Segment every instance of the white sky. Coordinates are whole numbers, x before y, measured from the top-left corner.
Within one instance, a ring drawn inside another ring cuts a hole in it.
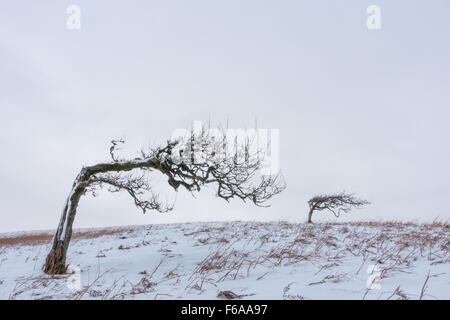
[[[257,117],[259,128],[280,128],[281,166],[289,188],[272,202],[272,208],[260,209],[236,201],[231,204],[213,197],[213,190],[204,190],[196,200],[179,191],[175,210],[169,214],[150,213],[143,216],[125,195],[103,193],[97,198],[83,198],[74,227],[170,222],[222,220],[280,220],[304,221],[307,213],[307,200],[317,193],[347,191],[356,192],[373,203],[370,207],[347,214],[347,220],[426,220],[450,218],[447,201],[450,195],[450,150],[449,145],[450,89],[449,1],[422,1],[349,0],[345,1],[178,0],[166,1],[41,1],[3,0],[0,4],[0,183],[0,231],[55,228],[65,199],[81,166],[108,159],[109,140],[126,136],[131,150],[165,141],[176,128],[189,127],[193,120],[210,120],[214,124],[230,121],[230,127],[250,127]],[[366,29],[366,7],[372,4],[381,6],[382,28],[378,32]],[[72,3],[81,7],[81,30],[68,31],[66,9]],[[162,198],[174,199],[174,193],[162,191]],[[323,215],[324,220],[336,221],[332,215]],[[164,190],[165,178],[156,181]]]

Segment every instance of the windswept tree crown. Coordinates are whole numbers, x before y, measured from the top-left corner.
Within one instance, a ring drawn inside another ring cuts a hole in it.
[[[123,140],[112,140],[110,150],[111,161],[83,167],[75,180],[62,212],[59,224],[53,240],[52,248],[47,257],[43,270],[47,273],[64,273],[66,269],[65,263],[67,251],[72,232],[72,227],[81,195],[88,193],[95,195],[97,190],[104,187],[113,192],[125,191],[131,196],[135,205],[143,211],[154,210],[161,212],[166,212],[172,210],[173,206],[161,202],[158,195],[152,188],[149,174],[154,171],[159,172],[167,177],[168,185],[177,191],[180,187],[192,193],[199,192],[204,186],[211,185],[215,187],[217,197],[224,199],[228,201],[233,198],[249,201],[258,206],[266,206],[267,200],[283,191],[286,186],[280,173],[273,175],[257,174],[264,166],[264,162],[266,149],[252,137],[229,139],[231,137],[218,131],[212,132],[203,128],[198,132],[191,131],[188,135],[170,140],[163,146],[152,149],[148,152],[141,151],[139,157],[132,159],[119,159],[116,155],[116,150]]]

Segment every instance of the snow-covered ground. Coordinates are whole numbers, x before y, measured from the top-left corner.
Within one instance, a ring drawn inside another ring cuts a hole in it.
[[[0,299],[225,299],[229,298],[258,299],[450,299],[450,228],[448,224],[439,223],[423,225],[408,223],[398,223],[292,224],[285,222],[262,223],[258,222],[221,222],[160,225],[84,230],[72,239],[68,255],[68,264],[72,265],[75,274],[51,277],[42,273],[41,268],[49,247],[48,234],[36,232],[0,235]]]

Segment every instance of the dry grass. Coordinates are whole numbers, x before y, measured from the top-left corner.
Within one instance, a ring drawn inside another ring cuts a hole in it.
[[[11,246],[32,245],[39,245],[47,243],[52,239],[52,235],[48,234],[38,234],[34,235],[22,235],[14,237],[0,237],[0,247]]]
[[[154,298],[171,295],[159,292],[158,285],[162,282],[170,281],[176,284],[186,280],[185,290],[199,294],[212,287],[217,288],[217,283],[227,280],[236,280],[248,277],[255,272],[255,280],[261,280],[278,268],[288,266],[298,267],[313,265],[317,267],[314,278],[304,284],[312,287],[348,281],[358,276],[364,278],[367,265],[376,265],[379,270],[381,279],[393,277],[400,273],[411,273],[417,259],[426,259],[431,265],[450,263],[450,229],[448,223],[437,221],[427,224],[392,222],[317,223],[313,225],[303,224],[291,224],[285,221],[272,223],[227,223],[220,227],[208,226],[180,229],[181,234],[191,239],[193,246],[205,246],[210,247],[194,269],[187,270],[178,265],[171,270],[155,277],[162,261],[156,267],[153,272],[141,271],[139,281],[115,281],[108,289],[97,290],[92,286],[98,284],[100,278],[79,291],[72,299],[80,299],[88,296],[101,299],[123,299],[130,296],[151,293]],[[140,231],[133,227],[74,232],[73,240],[98,238],[104,236],[115,236],[119,239],[138,238],[134,243],[128,243],[115,248],[123,250],[144,246],[149,243],[144,240],[138,240]],[[50,242],[52,235],[45,233],[0,238],[0,254],[7,246],[44,244]],[[427,275],[420,292],[406,293],[398,286],[387,299],[403,299],[431,297],[427,292],[428,287],[433,285],[432,279],[440,275]],[[47,286],[46,279],[21,279],[10,298],[15,299],[25,291]],[[229,291],[221,291],[218,297],[229,299],[243,298],[243,294],[233,289],[236,293]],[[355,267],[345,273],[336,272],[336,268],[355,258]],[[304,299],[303,295],[291,294],[289,284],[283,292],[283,299]],[[170,257],[170,248],[163,245],[159,251],[165,257]],[[361,293],[363,299],[373,296],[373,291],[368,290]],[[99,252],[98,257],[104,257],[105,253]]]
[[[198,239],[199,243],[211,245],[218,242],[219,237],[237,240],[255,244],[252,251],[244,250],[232,244],[217,246],[200,262],[190,277],[190,282],[186,289],[193,289],[202,292],[207,283],[214,285],[218,282],[246,277],[259,265],[269,269],[262,277],[275,268],[303,263],[317,264],[318,270],[315,275],[322,274],[320,278],[308,284],[309,286],[320,285],[330,282],[335,283],[347,281],[359,274],[361,270],[369,264],[377,264],[381,278],[391,277],[399,273],[410,273],[415,261],[419,258],[425,258],[432,264],[445,263],[449,262],[449,226],[447,222],[435,222],[428,224],[393,222],[318,223],[313,225],[292,224],[282,221],[277,223],[243,224],[236,228],[228,228],[222,232]],[[334,268],[342,264],[348,254],[360,258],[361,266],[356,265],[354,273],[333,273]],[[408,296],[398,288],[390,297],[404,299]],[[301,299],[303,296],[293,296],[285,293],[285,299]]]
[[[47,233],[41,233],[37,234],[27,234],[16,236],[10,237],[6,236],[0,237],[0,247],[15,246],[21,246],[26,245],[33,246],[45,244],[49,243],[52,240],[53,234]],[[133,232],[132,226],[127,228],[107,229],[88,231],[75,231],[72,237],[72,240],[93,239],[101,237],[106,236],[121,234],[127,232]]]

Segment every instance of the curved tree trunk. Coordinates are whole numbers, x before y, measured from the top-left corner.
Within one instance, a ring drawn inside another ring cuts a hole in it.
[[[88,185],[87,182],[88,177],[84,176],[83,171],[77,176],[71,191],[67,199],[63,209],[58,227],[52,241],[52,247],[46,259],[44,267],[44,272],[48,274],[62,274],[66,272],[66,256],[72,233],[72,227],[79,201],[81,197],[84,193]]]
[[[58,227],[52,241],[52,247],[46,259],[43,269],[46,274],[62,274],[66,272],[66,256],[72,234],[72,226],[75,218],[76,212],[80,198],[85,192],[91,181],[90,178],[100,173],[110,172],[129,171],[138,168],[156,168],[163,172],[165,169],[161,166],[159,161],[155,159],[148,159],[144,160],[139,160],[108,163],[103,163],[88,167],[82,169],[76,178],[73,184],[72,189],[66,201],[63,209]]]

